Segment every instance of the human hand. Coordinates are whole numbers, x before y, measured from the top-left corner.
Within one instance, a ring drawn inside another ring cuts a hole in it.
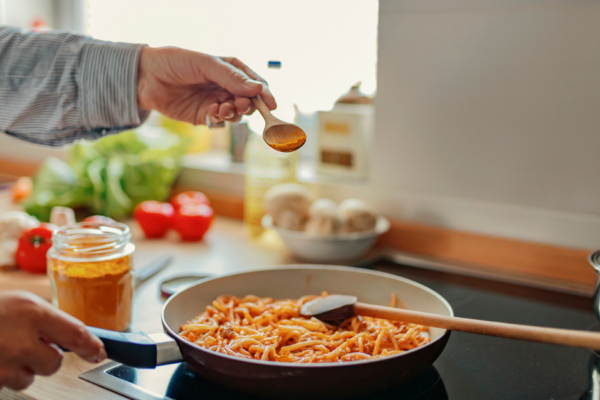
[[[51,375],[59,369],[62,361],[63,353],[57,346],[70,350],[76,353],[88,362],[100,362],[106,358],[104,346],[100,340],[89,333],[81,322],[67,314],[53,307],[42,299],[28,292],[22,291],[6,291],[0,293],[0,388],[6,386],[14,390],[22,390],[32,383],[35,375]]]
[[[265,81],[242,62],[234,58],[221,58],[197,52],[173,47],[163,48],[147,48],[142,49],[138,69],[138,107],[147,110],[156,110],[170,118],[195,124],[206,124],[207,115],[211,123],[219,123],[225,121],[238,122],[243,114],[249,115],[256,109],[249,98],[260,95],[271,111],[276,108],[276,103]]]

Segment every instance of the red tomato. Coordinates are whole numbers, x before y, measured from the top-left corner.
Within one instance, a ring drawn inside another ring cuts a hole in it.
[[[200,241],[209,228],[214,218],[214,211],[208,204],[197,204],[189,203],[187,204],[183,204],[175,215],[174,220],[174,228],[179,234],[183,241]]]
[[[195,191],[185,191],[173,196],[170,200],[170,202],[173,206],[176,212],[183,204],[193,203],[194,204],[205,204],[210,206],[210,202],[206,196],[203,193]]]
[[[104,224],[110,224],[116,222],[116,221],[109,217],[100,215],[93,215],[82,220],[81,222],[92,222]]]
[[[161,238],[167,233],[171,225],[171,220],[174,214],[173,208],[171,204],[163,202],[149,200],[139,203],[134,210],[134,217],[141,227],[144,233],[147,238]]]
[[[16,261],[18,266],[25,271],[33,273],[46,273],[47,269],[47,262],[46,255],[52,244],[52,233],[58,226],[46,223],[42,223],[37,227],[32,229],[24,233],[19,242],[16,255]]]

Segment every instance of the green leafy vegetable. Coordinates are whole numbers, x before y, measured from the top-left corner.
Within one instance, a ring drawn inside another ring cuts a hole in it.
[[[86,207],[92,213],[117,218],[127,217],[139,202],[146,200],[165,200],[179,171],[179,161],[185,150],[187,143],[177,135],[161,129],[154,129],[143,132],[130,131],[104,138],[96,142],[81,142],[73,146],[68,152],[68,162],[51,157],[44,162],[35,176],[32,194],[24,203],[26,211],[42,221],[48,221],[53,206],[62,206],[76,208]]]

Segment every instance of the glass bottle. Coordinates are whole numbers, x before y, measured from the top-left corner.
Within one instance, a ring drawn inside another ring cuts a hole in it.
[[[264,142],[262,135],[252,132],[249,136],[244,155],[245,171],[244,221],[252,237],[256,237],[263,233],[264,229],[261,224],[261,220],[264,215],[264,195],[268,189],[277,184],[291,182],[295,182],[296,164],[297,157],[296,152],[288,153],[279,152],[271,148]]]

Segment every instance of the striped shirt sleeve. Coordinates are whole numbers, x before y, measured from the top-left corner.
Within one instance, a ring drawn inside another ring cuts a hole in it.
[[[0,27],[0,131],[29,142],[51,146],[60,146],[82,139],[92,140],[139,126],[148,117],[149,111],[137,109],[137,71],[140,52],[144,45],[136,44],[105,42],[66,32],[40,33],[25,33],[13,28]]]

